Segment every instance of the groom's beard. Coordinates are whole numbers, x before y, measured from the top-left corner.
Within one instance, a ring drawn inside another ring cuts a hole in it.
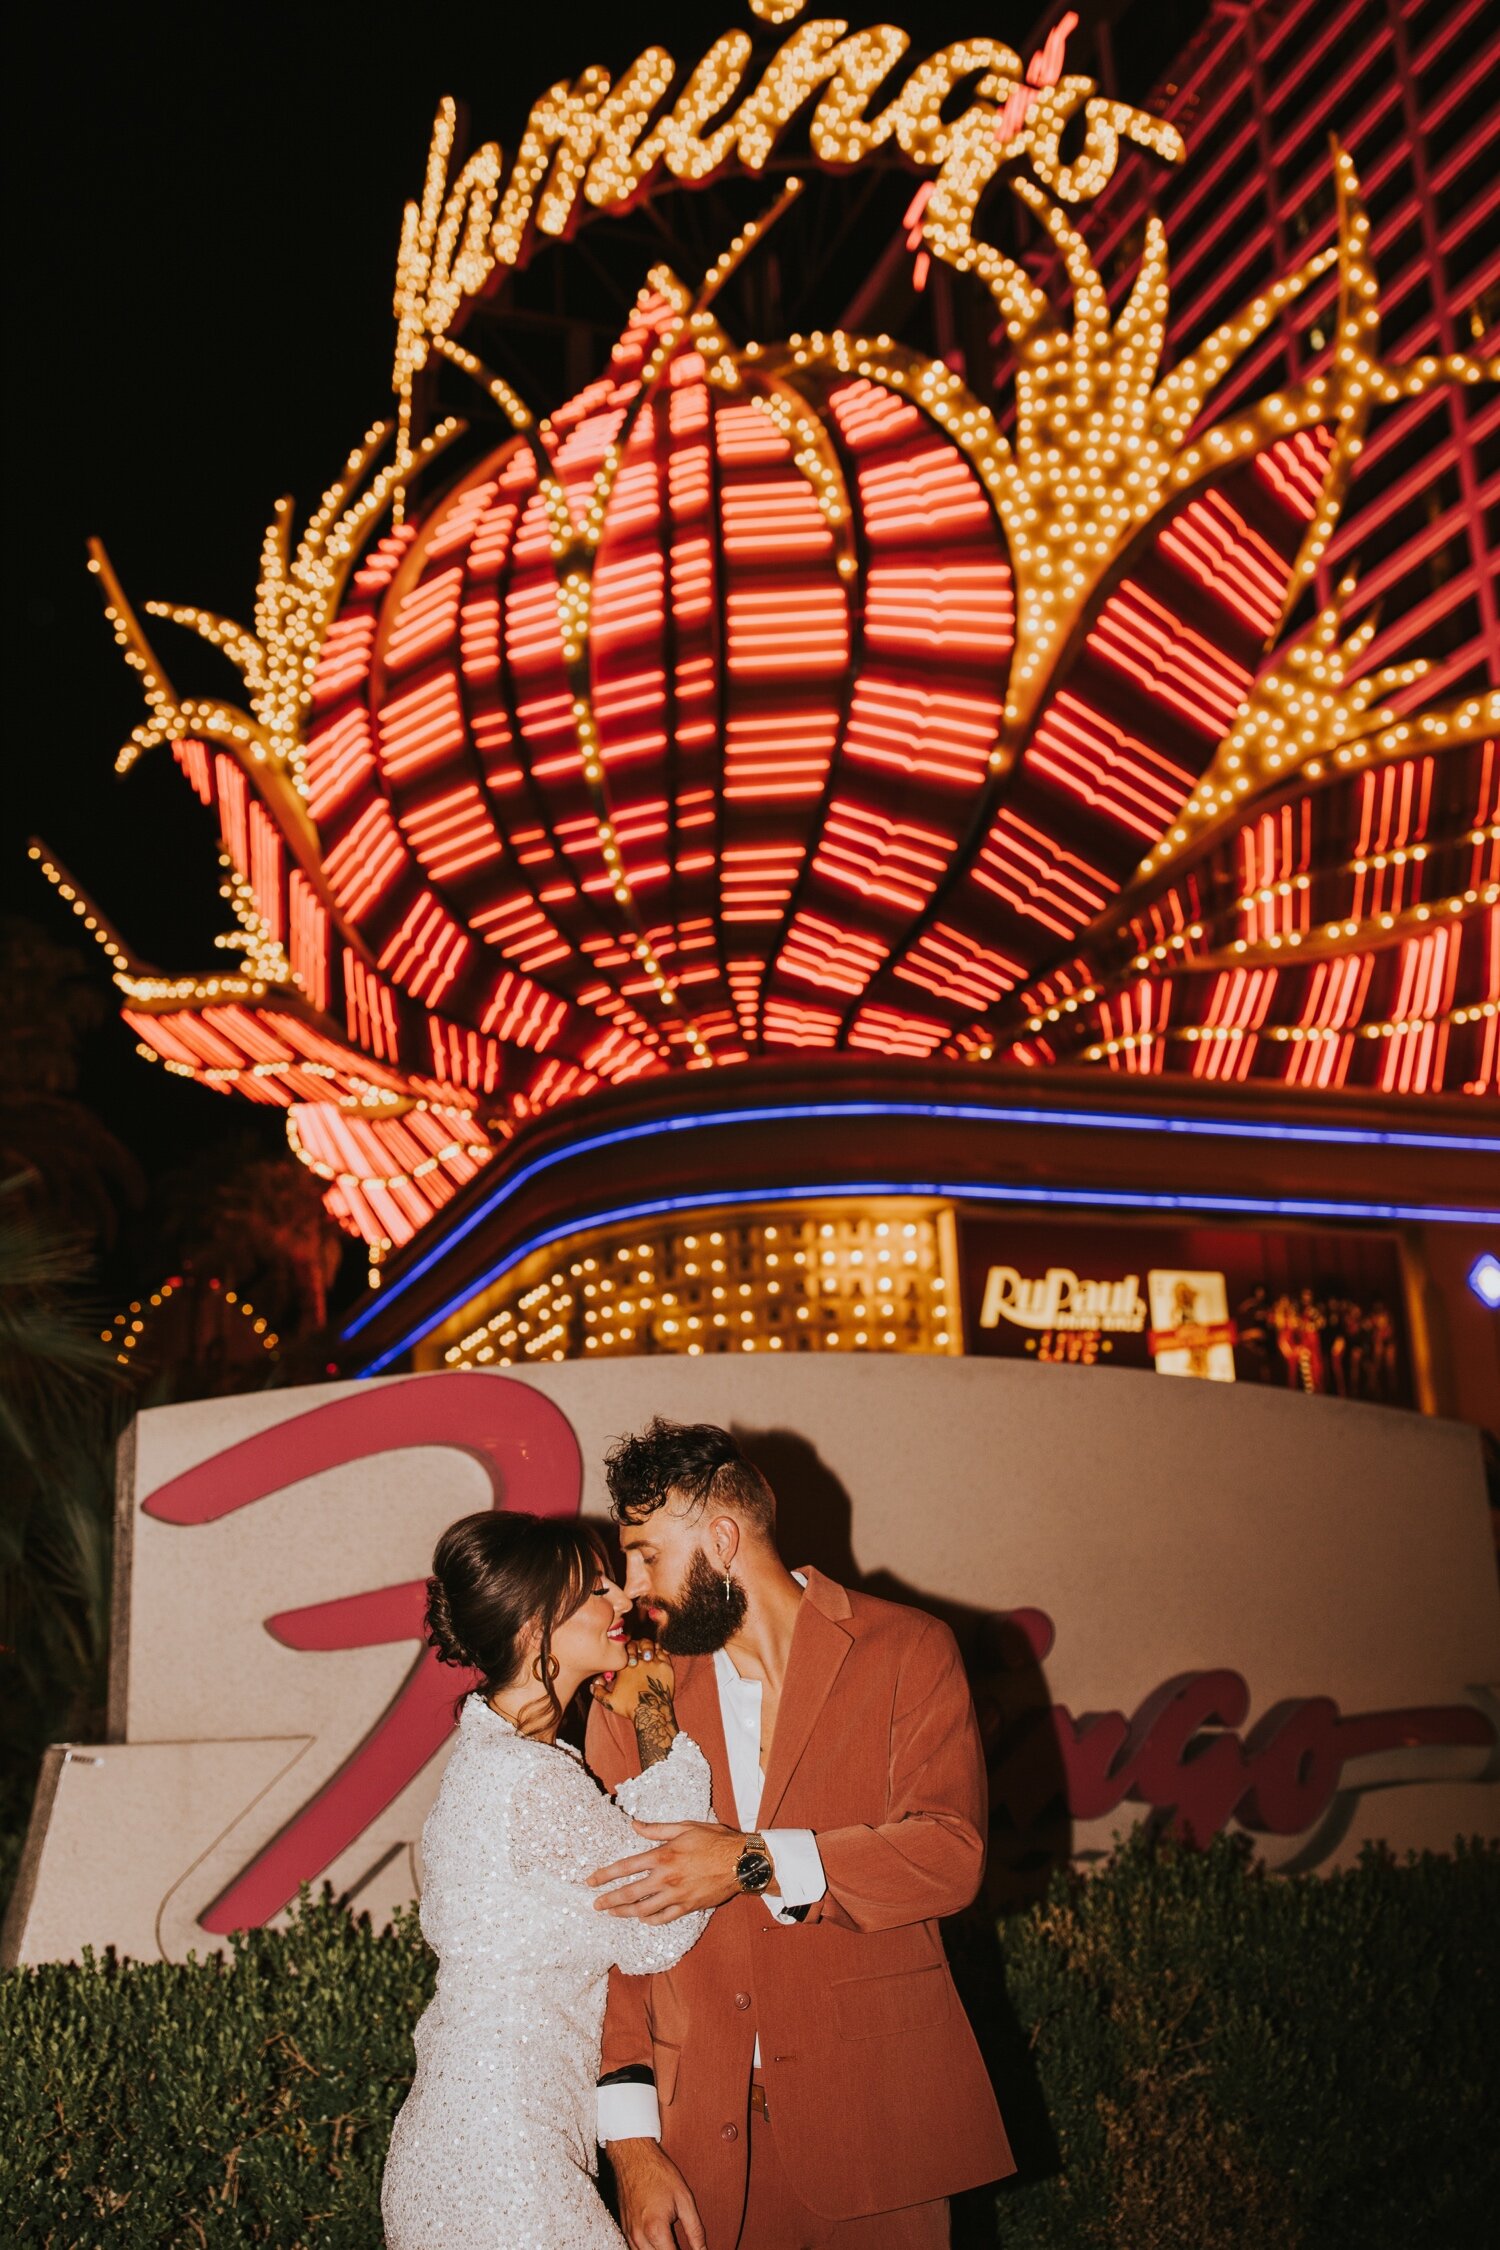
[[[732,1578],[728,1580],[713,1570],[700,1549],[689,1565],[678,1600],[669,1603],[657,1596],[653,1605],[666,1613],[656,1632],[660,1645],[670,1655],[710,1655],[721,1649],[743,1624],[749,1604],[744,1588]]]

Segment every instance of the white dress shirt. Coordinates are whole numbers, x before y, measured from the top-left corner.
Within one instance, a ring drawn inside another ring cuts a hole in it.
[[[762,1682],[740,1676],[723,1649],[713,1658],[737,1824],[745,1833],[756,1832],[765,1775],[760,1762]],[[779,1899],[763,1893],[761,1904],[780,1923],[798,1919],[791,1910],[815,1903],[826,1892],[826,1877],[813,1830],[779,1829],[763,1832],[766,1848],[774,1863]],[[622,2083],[598,2088],[598,2137],[601,2142],[638,2137],[660,2138],[660,2111],[656,2090],[653,2085]],[[757,2038],[753,2063],[759,2067],[760,2050]],[[801,1573],[794,1573],[801,1585],[807,1583]]]

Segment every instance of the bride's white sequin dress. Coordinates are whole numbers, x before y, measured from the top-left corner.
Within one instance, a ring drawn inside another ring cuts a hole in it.
[[[422,1931],[440,1959],[435,1996],[416,2027],[417,2075],[393,2131],[382,2187],[382,2209],[389,2250],[621,2250],[623,2239],[596,2192],[596,2084],[609,1968],[645,1975],[674,1966],[707,1926],[706,1912],[659,1926],[597,1912],[586,1875],[644,1847],[630,1820],[708,1819],[711,1776],[692,1738],[678,1733],[669,1755],[607,1797],[572,1750],[523,1738],[476,1693],[463,1705],[455,1747],[423,1831],[425,1881],[420,1913]]]

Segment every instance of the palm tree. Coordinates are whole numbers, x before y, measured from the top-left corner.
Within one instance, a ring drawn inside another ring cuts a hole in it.
[[[144,1186],[136,1159],[76,1095],[82,1042],[108,1014],[108,999],[93,973],[93,962],[81,951],[55,942],[42,928],[18,916],[0,920],[0,1175],[27,1174],[26,1200],[72,1229],[109,1244],[115,1237],[119,1208],[140,1202]]]
[[[164,1182],[161,1238],[178,1260],[248,1291],[273,1315],[282,1333],[314,1334],[327,1325],[327,1291],[337,1274],[342,1254],[341,1240],[323,1206],[317,1181],[287,1152],[268,1152],[257,1140],[241,1134]]]
[[[56,1732],[99,1732],[105,1714],[112,1516],[112,1444],[118,1421],[117,1373],[79,1286],[89,1270],[85,1246],[39,1222],[27,1208],[28,1180],[19,1174],[0,1182],[0,1688],[0,1764],[31,1757]]]

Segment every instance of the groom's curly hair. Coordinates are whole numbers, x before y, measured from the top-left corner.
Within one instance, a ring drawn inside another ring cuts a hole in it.
[[[769,1536],[775,1523],[775,1497],[763,1474],[743,1455],[730,1432],[711,1424],[687,1425],[656,1416],[642,1432],[617,1439],[606,1457],[605,1472],[615,1520],[638,1525],[672,1499],[695,1517],[712,1508],[731,1508]]]

